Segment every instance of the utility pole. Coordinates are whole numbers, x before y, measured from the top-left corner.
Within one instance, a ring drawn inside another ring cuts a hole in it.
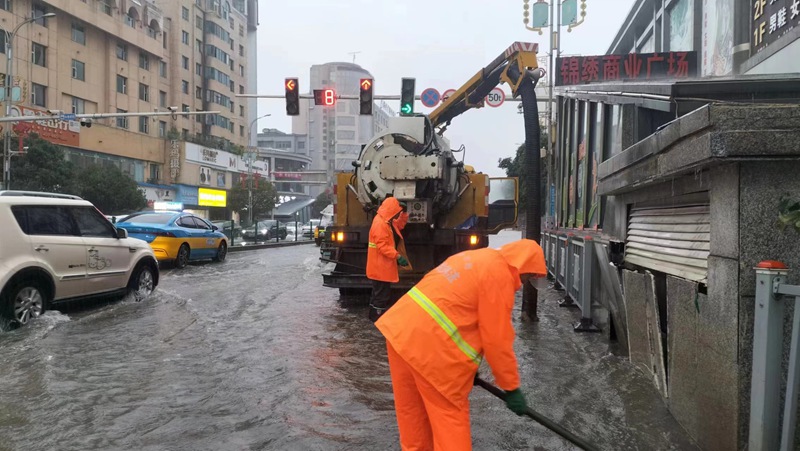
[[[40,16],[28,18],[16,26],[11,33],[5,31],[5,48],[7,63],[4,86],[5,92],[5,118],[11,117],[11,107],[13,92],[13,40],[20,28],[25,25],[45,18],[55,17],[55,13],[47,13]],[[11,126],[4,132],[4,150],[3,154],[4,158],[3,167],[3,185],[6,190],[10,189],[10,175],[11,153],[10,145],[11,141]]]
[[[547,132],[547,157],[548,177],[546,193],[548,211],[543,216],[547,218],[553,199],[550,199],[549,192],[554,181],[553,174],[554,162],[552,125],[558,121],[553,107],[554,96],[555,75],[557,68],[556,60],[560,54],[560,29],[561,25],[567,25],[569,33],[575,27],[583,23],[586,13],[586,0],[580,0],[581,6],[580,20],[578,20],[578,0],[537,0],[533,5],[529,4],[530,0],[523,0],[523,22],[528,30],[537,32],[542,35],[543,29],[549,27],[550,39],[548,90],[548,101],[545,125]],[[536,290],[531,286],[525,286],[527,292],[523,293],[523,299],[531,299],[530,303],[523,302],[523,313],[530,321],[538,321],[538,314],[537,295],[529,292]],[[538,185],[535,190],[530,187],[528,193],[539,192]],[[540,199],[529,199],[529,202],[540,202]],[[541,221],[541,215],[533,220]],[[534,224],[526,224],[526,227],[534,227]],[[566,12],[566,17],[562,17],[562,12]],[[539,143],[536,149],[541,149]],[[554,215],[550,220],[555,221]],[[538,222],[535,227],[539,229]],[[538,173],[536,179],[540,179]]]

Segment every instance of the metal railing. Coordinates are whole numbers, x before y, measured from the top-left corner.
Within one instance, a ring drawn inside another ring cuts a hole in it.
[[[565,299],[558,304],[563,307],[578,307],[581,311],[580,321],[575,325],[574,330],[580,332],[598,332],[599,328],[594,325],[592,318],[592,280],[595,248],[594,241],[591,236],[578,237],[571,233],[561,234],[545,232],[542,239],[544,246],[548,269],[555,282],[555,288],[565,290]]]
[[[794,449],[798,404],[798,390],[800,390],[800,317],[800,286],[786,284],[785,279],[788,274],[788,269],[783,263],[775,261],[762,261],[756,268],[756,287],[751,390],[750,424],[749,429],[749,449],[754,451],[773,450],[789,451]],[[787,303],[791,301],[784,296],[794,296],[794,312],[792,324],[786,389],[783,408],[783,425],[780,421],[780,409],[784,330],[784,316]]]

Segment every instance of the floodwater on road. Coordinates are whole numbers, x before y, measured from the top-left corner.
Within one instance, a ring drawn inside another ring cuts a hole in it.
[[[338,291],[322,287],[318,247],[310,245],[231,253],[224,264],[194,264],[182,270],[164,269],[156,294],[141,303],[129,300],[53,310],[23,328],[0,333],[0,449],[19,450],[268,450],[399,450],[385,342],[366,316],[366,308],[340,306]],[[577,313],[556,307],[557,292],[549,290],[540,294],[540,323],[518,322],[519,301],[514,323],[519,337],[516,344],[523,384],[530,406],[604,449],[694,449],[694,445],[670,415],[649,379],[635,371],[626,358],[613,355],[601,335],[574,334],[571,325]],[[507,410],[501,401],[476,387],[471,396],[474,447],[478,450],[567,450],[575,448],[546,429]],[[493,241],[493,245],[520,236],[508,231]],[[491,380],[488,366],[480,374]]]

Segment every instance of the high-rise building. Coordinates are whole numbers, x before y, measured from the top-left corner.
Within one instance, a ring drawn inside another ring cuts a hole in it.
[[[255,102],[237,101],[236,94],[255,91],[255,32],[257,24],[257,0],[0,0],[0,36],[5,41],[13,29],[28,18],[55,14],[20,27],[13,39],[12,115],[40,115],[49,117],[47,123],[30,123],[30,130],[63,148],[68,158],[80,167],[93,164],[116,165],[147,189],[148,200],[183,200],[187,208],[198,207],[198,186],[212,186],[217,189],[228,189],[236,183],[244,165],[239,155],[247,143],[249,119],[255,116]],[[47,114],[47,109],[79,114],[167,111],[168,106],[184,111],[214,110],[220,115],[125,117],[95,120],[91,128]],[[165,198],[151,199],[151,192],[172,193]],[[0,51],[5,51],[5,42],[1,42]],[[215,215],[228,214],[218,210]]]
[[[313,100],[301,99],[300,115],[293,118],[293,133],[307,135],[309,152],[312,159],[311,170],[324,170],[328,172],[328,180],[332,183],[336,171],[352,170],[352,162],[358,158],[362,145],[366,144],[375,133],[377,127],[385,127],[387,122],[386,117],[395,114],[386,104],[376,107],[373,116],[363,116],[359,114],[359,100],[338,100],[333,107],[315,105]],[[334,89],[338,95],[355,96],[359,94],[361,78],[374,78],[367,70],[353,63],[334,62],[311,66],[309,92],[322,89]]]

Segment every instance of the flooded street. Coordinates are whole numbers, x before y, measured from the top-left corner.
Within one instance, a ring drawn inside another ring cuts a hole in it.
[[[0,450],[93,450],[118,449],[169,450],[380,450],[399,449],[385,343],[366,317],[366,307],[341,308],[337,291],[322,287],[318,247],[309,244],[300,246],[232,253],[224,264],[196,264],[181,270],[165,269],[156,294],[144,302],[123,301],[89,308],[49,312],[25,328],[0,334]],[[578,313],[556,307],[557,292],[545,292],[540,310],[540,323],[515,323],[523,387],[531,407],[605,449],[695,449],[669,413],[649,380],[637,373],[625,358],[612,355],[601,335],[575,335],[570,325]],[[539,425],[510,413],[501,401],[476,387],[471,397],[474,447],[482,450],[573,449],[569,444]],[[515,233],[503,233],[500,240],[514,239]],[[482,368],[481,374],[491,380],[489,368]]]

